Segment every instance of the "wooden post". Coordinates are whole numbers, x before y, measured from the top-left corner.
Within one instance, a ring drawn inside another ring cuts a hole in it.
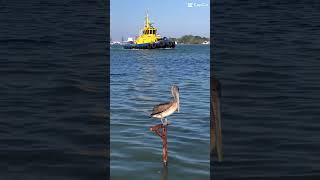
[[[216,78],[212,77],[211,80],[211,121],[210,125],[211,129],[210,131],[211,139],[211,151],[213,155],[217,157],[218,161],[222,161],[223,157],[222,142],[222,132],[221,105],[220,101],[221,95],[221,89],[219,81]]]
[[[163,144],[162,153],[163,151],[162,157],[163,163],[166,167],[168,164],[168,155],[167,138],[167,127],[168,125],[167,125],[160,124],[156,125],[150,128],[150,131],[152,131],[156,133],[162,140]]]

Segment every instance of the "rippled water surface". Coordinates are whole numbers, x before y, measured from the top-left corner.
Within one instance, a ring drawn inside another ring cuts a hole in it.
[[[215,72],[220,80],[222,87],[223,127],[224,162],[220,163],[212,162],[212,178],[216,180],[227,179],[306,179],[310,177],[320,177],[320,110],[320,59],[319,6],[306,1],[295,3],[275,1],[262,2],[242,1],[232,1],[225,2],[217,1],[213,24],[215,41],[214,48]]]
[[[111,46],[111,74],[110,78],[111,98],[110,106],[111,110],[111,180],[124,179],[182,179],[209,179],[209,172],[210,166],[209,157],[209,120],[210,116],[209,101],[209,75],[210,77],[209,55],[210,51],[208,45],[178,45],[176,49],[160,50],[125,50],[118,46]],[[180,96],[181,106],[180,113],[175,113],[167,118],[172,123],[168,128],[168,134],[169,164],[168,169],[163,169],[162,162],[162,143],[161,139],[148,130],[150,127],[160,122],[160,120],[152,119],[148,117],[154,105],[163,102],[169,101],[171,97],[170,88],[171,84],[177,84],[180,89]]]
[[[106,79],[106,48],[105,9],[102,1],[94,1],[86,2],[74,0],[68,0],[59,2],[46,0],[42,1],[13,1],[0,1],[0,122],[0,180],[14,180],[18,179],[29,180],[58,180],[105,179],[108,175],[106,162],[107,156],[106,149],[107,145],[106,138]]]

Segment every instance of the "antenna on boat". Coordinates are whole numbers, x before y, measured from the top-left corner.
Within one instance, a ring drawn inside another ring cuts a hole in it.
[[[145,26],[148,27],[150,26],[150,23],[148,14],[148,10],[146,10],[146,19]]]

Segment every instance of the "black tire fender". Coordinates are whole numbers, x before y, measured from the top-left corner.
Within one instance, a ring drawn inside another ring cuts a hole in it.
[[[166,44],[162,41],[161,40],[159,44],[162,49],[165,45]]]

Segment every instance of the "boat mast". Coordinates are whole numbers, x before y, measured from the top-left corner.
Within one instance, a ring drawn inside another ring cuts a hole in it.
[[[148,10],[146,13],[146,18],[145,27],[148,28],[150,27],[150,23],[148,15]]]

